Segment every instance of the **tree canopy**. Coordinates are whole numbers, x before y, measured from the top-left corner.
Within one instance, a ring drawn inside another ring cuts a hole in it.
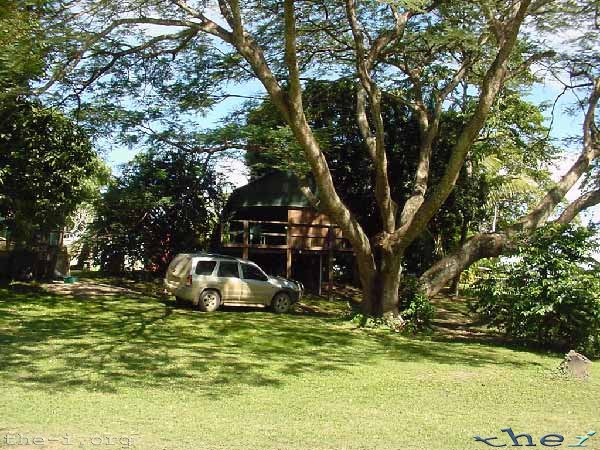
[[[44,73],[46,52],[47,48],[44,33],[39,21],[39,15],[43,3],[25,2],[5,0],[0,0],[0,100],[2,97],[19,95],[28,92],[31,81],[42,77]]]
[[[37,235],[59,230],[66,222],[69,216],[81,202],[93,200],[98,193],[99,187],[107,176],[107,169],[97,155],[83,130],[58,111],[46,108],[35,102],[23,100],[15,102],[0,102],[0,215],[11,236],[11,240],[18,244],[32,242]]]

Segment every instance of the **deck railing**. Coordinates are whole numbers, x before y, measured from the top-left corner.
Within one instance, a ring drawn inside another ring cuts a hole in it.
[[[338,226],[329,224],[293,223],[281,221],[237,220],[232,220],[221,225],[221,242],[223,247],[279,249],[299,249],[321,251],[333,250],[340,251],[352,251],[349,241],[341,236],[341,232]]]

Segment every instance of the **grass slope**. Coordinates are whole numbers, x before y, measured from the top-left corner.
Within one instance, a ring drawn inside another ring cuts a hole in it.
[[[258,309],[229,309],[206,315],[146,295],[127,293],[87,295],[77,298],[54,295],[27,285],[0,288],[0,448],[103,448],[176,449],[408,449],[446,450],[488,448],[473,441],[473,435],[499,436],[499,429],[509,426],[519,432],[528,432],[538,437],[556,431],[576,443],[574,436],[598,428],[600,384],[597,376],[586,382],[567,381],[552,374],[560,358],[484,344],[408,338],[383,332],[356,329],[332,315],[289,314],[280,316]],[[7,445],[3,437],[12,433],[58,439],[47,447]],[[591,438],[589,448],[600,448],[600,438],[596,444]],[[128,436],[134,440],[118,440]]]

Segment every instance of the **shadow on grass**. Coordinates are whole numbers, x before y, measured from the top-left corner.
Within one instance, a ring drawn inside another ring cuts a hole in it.
[[[531,366],[531,362],[515,358],[498,357],[498,348],[404,338],[384,332],[353,330],[336,318],[298,314],[277,315],[260,308],[226,308],[210,314],[203,314],[165,300],[126,294],[98,297],[70,297],[48,293],[34,286],[0,286],[0,382],[51,390],[83,389],[92,391],[111,392],[130,386],[142,387],[171,386],[214,396],[234,393],[248,386],[278,386],[291,377],[314,372],[337,372],[381,358],[402,362],[415,361],[472,366],[496,364]]]

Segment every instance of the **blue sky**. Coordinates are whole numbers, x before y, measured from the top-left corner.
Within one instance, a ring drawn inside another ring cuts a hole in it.
[[[203,115],[198,117],[198,129],[208,129],[216,127],[226,116],[240,107],[248,99],[236,97],[231,97],[222,101],[213,109]],[[229,95],[260,96],[264,95],[264,90],[258,81],[254,81],[242,84],[234,84],[227,88],[226,90]],[[105,158],[107,162],[114,170],[119,165],[130,161],[137,152],[122,146],[109,151]]]

